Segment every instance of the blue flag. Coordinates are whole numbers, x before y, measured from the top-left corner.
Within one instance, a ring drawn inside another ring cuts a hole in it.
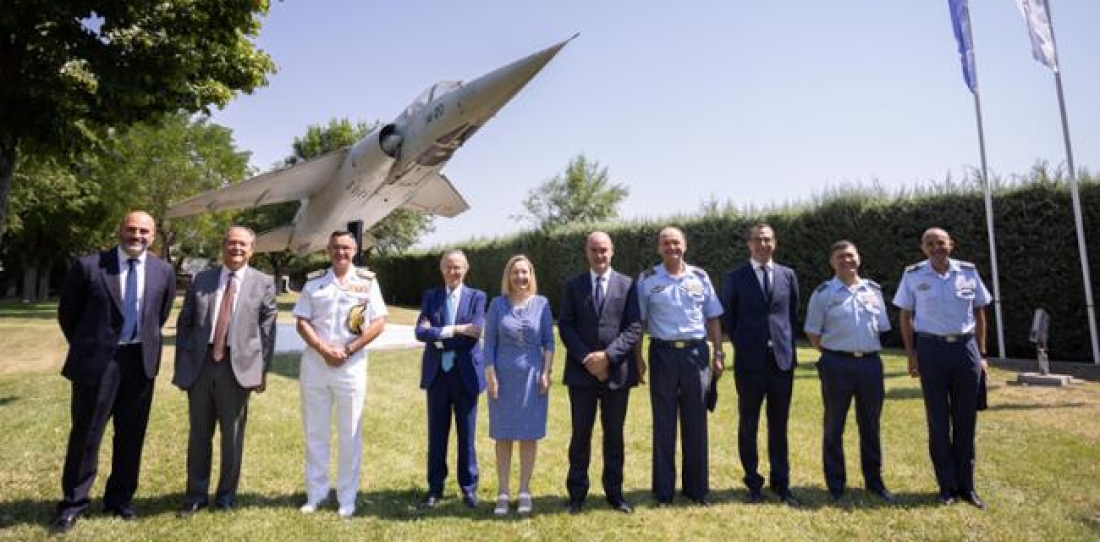
[[[975,94],[977,93],[977,82],[974,52],[969,13],[968,0],[948,0],[954,35],[957,42],[964,79],[970,91]]]

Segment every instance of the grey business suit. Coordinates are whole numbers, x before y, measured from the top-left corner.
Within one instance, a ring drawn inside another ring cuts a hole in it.
[[[249,392],[264,383],[264,375],[270,366],[274,349],[276,321],[275,286],[271,276],[246,266],[239,274],[237,295],[227,336],[227,358],[218,363],[213,362],[211,341],[215,318],[214,314],[222,279],[223,266],[204,271],[197,275],[188,290],[178,319],[174,384],[188,392],[190,426],[187,467],[187,502],[206,503],[210,479],[213,432],[216,420],[221,432],[221,471],[215,497],[216,504],[233,505],[239,480]]]

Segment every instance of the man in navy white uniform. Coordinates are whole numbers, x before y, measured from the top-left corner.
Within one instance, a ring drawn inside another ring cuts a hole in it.
[[[985,504],[975,491],[974,478],[976,417],[980,383],[987,365],[985,357],[986,323],[984,307],[992,300],[974,264],[949,258],[955,244],[946,230],[931,227],[922,234],[921,249],[928,259],[906,268],[893,301],[900,310],[899,322],[911,376],[920,378],[929,433],[929,447],[939,488],[939,501],[945,505],[952,504],[957,496],[978,508],[985,508]]]
[[[824,405],[824,434],[823,453],[824,473],[827,487],[834,500],[840,500],[845,490],[846,476],[843,443],[843,434],[850,403],[855,398],[857,423],[859,428],[861,465],[866,489],[891,504],[896,499],[887,489],[882,479],[882,456],[880,438],[880,421],[884,397],[884,379],[879,334],[891,329],[881,289],[877,282],[859,277],[860,258],[856,245],[844,239],[831,246],[829,262],[836,275],[815,289],[808,304],[804,329],[812,345],[822,353],[817,365]]]
[[[648,356],[651,367],[650,392],[654,425],[652,475],[652,490],[658,504],[671,504],[675,490],[675,440],[678,416],[681,422],[683,459],[682,489],[685,496],[700,506],[708,506],[709,476],[706,396],[712,378],[718,378],[724,369],[724,354],[721,348],[721,329],[719,318],[722,314],[722,307],[707,273],[703,269],[687,264],[683,258],[688,247],[684,235],[678,228],[668,227],[660,231],[657,244],[663,262],[641,273],[637,283],[640,313],[644,332],[650,335]],[[712,347],[707,344],[708,336],[713,346],[713,359],[709,359]]]
[[[311,514],[326,500],[329,490],[330,429],[334,406],[339,446],[336,491],[340,518],[350,518],[355,512],[362,452],[361,420],[366,397],[367,375],[367,359],[365,347],[383,331],[387,310],[374,274],[366,269],[357,269],[351,261],[358,248],[354,238],[347,230],[331,233],[327,250],[332,265],[328,271],[311,277],[304,287],[293,310],[299,334],[308,346],[302,354],[299,378],[306,448],[305,469],[307,499],[300,511]]]

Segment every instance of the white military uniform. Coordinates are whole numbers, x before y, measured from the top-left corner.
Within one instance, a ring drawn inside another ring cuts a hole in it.
[[[306,440],[305,475],[308,503],[319,503],[327,497],[329,490],[330,429],[332,409],[335,404],[339,447],[337,479],[337,499],[341,510],[354,510],[359,483],[362,448],[361,420],[366,396],[367,374],[367,358],[365,348],[354,353],[340,367],[330,367],[316,350],[307,347],[302,354],[299,378],[304,431]],[[387,316],[387,311],[379,286],[372,272],[365,269],[351,269],[341,286],[331,268],[326,273],[308,281],[302,290],[293,311],[294,317],[308,319],[318,338],[328,343],[348,344],[358,336],[348,329],[347,317],[353,306],[366,304],[362,329],[366,329],[373,320]]]

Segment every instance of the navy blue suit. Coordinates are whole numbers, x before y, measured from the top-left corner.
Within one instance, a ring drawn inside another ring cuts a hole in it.
[[[766,297],[752,265],[747,263],[730,272],[725,279],[721,298],[724,309],[723,322],[734,348],[734,374],[738,397],[739,415],[738,444],[740,457],[745,474],[744,482],[750,491],[759,492],[764,482],[758,471],[757,435],[761,406],[767,399],[767,415],[770,471],[770,485],[781,494],[789,491],[789,469],[787,427],[793,384],[793,370],[797,363],[797,355],[793,345],[799,295],[797,279],[791,268],[774,264],[770,300]]]
[[[589,487],[588,469],[590,461],[592,433],[598,407],[604,439],[602,445],[604,465],[602,480],[606,498],[613,506],[623,502],[622,486],[625,455],[623,433],[630,388],[638,384],[638,370],[633,349],[642,334],[636,288],[632,279],[624,274],[612,271],[607,276],[607,286],[602,311],[596,307],[593,296],[593,281],[590,271],[571,278],[565,285],[558,320],[559,333],[567,351],[563,383],[568,386],[571,406],[572,432],[569,449],[570,466],[566,483],[571,501],[585,501]],[[604,351],[609,359],[609,378],[602,383],[586,369],[583,363],[586,356],[593,351]]]
[[[130,505],[138,484],[141,456],[153,393],[154,381],[159,370],[162,345],[161,329],[169,314],[175,295],[175,273],[169,264],[150,254],[146,255],[137,344],[119,345],[123,322],[123,299],[117,248],[113,248],[83,257],[74,264],[68,273],[58,307],[58,322],[70,347],[61,373],[72,382],[71,427],[62,478],[63,499],[57,506],[59,515],[78,515],[89,505],[89,492],[96,477],[99,447],[109,418],[115,419],[111,474],[105,487],[104,506],[109,509]]]
[[[447,473],[446,456],[452,414],[457,427],[458,457],[457,469],[459,485],[464,493],[472,494],[476,491],[479,473],[475,445],[478,396],[486,387],[481,347],[478,338],[457,334],[449,338],[440,338],[446,323],[446,287],[430,289],[425,294],[415,333],[418,340],[426,343],[423,354],[420,387],[427,391],[427,401],[429,436],[427,475],[430,495],[441,496]],[[472,324],[481,329],[484,325],[486,293],[463,285],[453,324]],[[448,371],[442,370],[443,351],[454,351],[454,366]]]

